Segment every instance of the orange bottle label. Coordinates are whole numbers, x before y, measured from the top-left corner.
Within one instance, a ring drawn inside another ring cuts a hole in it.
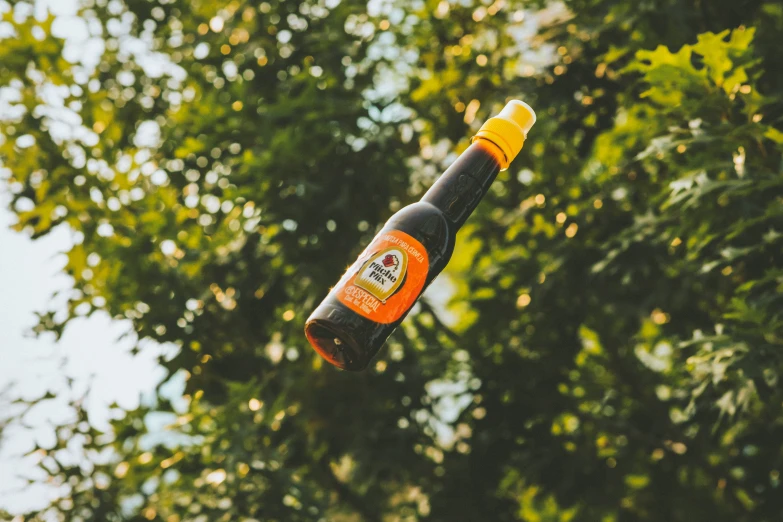
[[[404,232],[394,230],[387,232],[382,232],[364,251],[341,279],[334,290],[335,295],[342,303],[355,312],[377,323],[387,324],[395,322],[412,306],[422,291],[426,280],[429,268],[428,253],[421,243]]]

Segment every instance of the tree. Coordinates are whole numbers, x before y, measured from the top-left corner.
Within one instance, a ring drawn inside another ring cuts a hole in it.
[[[66,320],[42,313],[39,331],[61,332],[71,318],[98,310],[132,320],[138,338],[175,343],[181,350],[164,364],[172,378],[186,377],[185,406],[161,394],[157,405],[123,413],[111,433],[98,433],[77,403],[78,422],[58,428],[58,445],[43,449],[42,468],[70,489],[67,499],[29,517],[71,520],[690,520],[779,520],[780,371],[783,198],[781,110],[782,72],[776,67],[783,8],[759,1],[712,3],[572,1],[563,6],[516,2],[209,2],[116,0],[85,5],[80,15],[102,49],[97,67],[62,57],[68,46],[52,32],[53,19],[36,20],[21,1],[4,18],[16,34],[2,42],[0,80],[13,106],[3,119],[1,153],[21,230],[39,238],[61,223],[77,232],[66,271],[75,280]],[[372,369],[358,376],[326,368],[303,340],[302,321],[391,212],[417,198],[481,122],[511,97],[522,97],[536,108],[540,118],[520,158],[502,175],[463,232],[447,277],[457,288],[447,310],[426,299],[395,335]],[[153,440],[146,421],[151,413],[170,415],[171,436]],[[73,437],[80,441],[89,466],[58,458]]]

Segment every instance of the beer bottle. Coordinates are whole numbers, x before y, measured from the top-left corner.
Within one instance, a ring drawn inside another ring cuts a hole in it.
[[[401,322],[429,284],[445,267],[453,252],[457,232],[479,203],[500,171],[506,169],[522,147],[528,131],[536,121],[535,113],[527,104],[515,100],[508,103],[499,115],[488,120],[480,129],[465,152],[450,166],[419,201],[396,212],[307,320],[305,327],[306,336],[316,351],[330,363],[345,370],[357,371],[365,369],[391,333]]]

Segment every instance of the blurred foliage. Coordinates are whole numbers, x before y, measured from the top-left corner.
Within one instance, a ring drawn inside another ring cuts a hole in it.
[[[282,1],[86,0],[77,18],[57,19],[14,1],[0,23],[1,177],[11,191],[19,230],[40,238],[59,225],[72,229],[74,241],[65,270],[73,279],[67,314],[43,313],[37,331],[61,333],[69,320],[100,310],[131,321],[139,338],[177,344],[178,354],[161,360],[171,380],[185,379],[184,400],[160,395],[155,405],[118,413],[111,432],[98,431],[78,401],[74,423],[57,427],[57,442],[32,454],[64,496],[28,520],[292,521],[779,521],[783,516],[780,482],[783,430],[783,156],[783,70],[778,66],[783,28],[783,6],[774,1],[569,0],[564,3],[461,0]],[[526,147],[465,227],[447,275],[454,293],[445,309],[431,292],[395,335],[370,371],[350,375],[325,366],[307,345],[301,330],[306,316],[391,212],[417,199],[473,132],[509,98],[526,99],[540,115]],[[150,427],[154,417],[170,424],[163,436]]]

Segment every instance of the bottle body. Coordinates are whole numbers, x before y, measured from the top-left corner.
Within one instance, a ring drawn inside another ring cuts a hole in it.
[[[445,267],[453,251],[456,231],[450,230],[440,211],[428,203],[418,202],[403,208],[393,216],[309,318],[306,325],[306,334],[313,347],[329,362],[343,369],[357,371],[364,369],[405,316],[426,287]],[[390,274],[396,281],[380,276],[393,285],[400,283],[397,289],[372,284],[374,274],[384,273],[383,260],[389,255],[400,258],[403,251],[406,256],[405,262],[398,258],[399,267]],[[391,292],[396,292],[387,299],[381,299]]]
[[[366,367],[390,335],[402,321],[426,288],[445,267],[453,252],[457,232],[478,204],[501,169],[504,153],[490,141],[479,139],[474,142],[436,182],[420,201],[404,208],[394,214],[306,322],[305,331],[308,339],[319,354],[332,364],[346,370],[359,371]]]

